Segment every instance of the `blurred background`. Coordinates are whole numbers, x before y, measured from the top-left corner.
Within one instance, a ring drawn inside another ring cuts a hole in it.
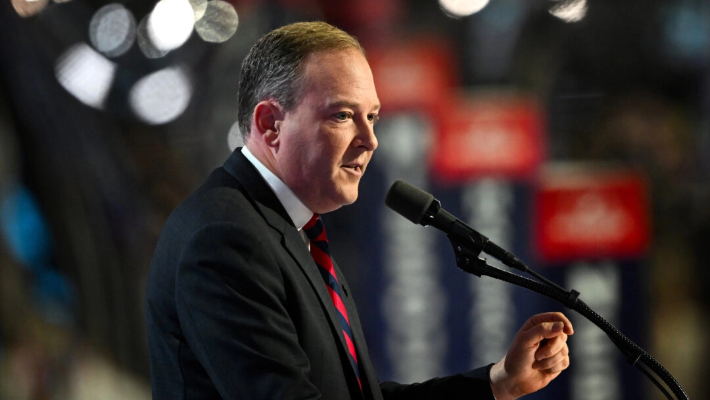
[[[241,144],[235,117],[240,62],[257,37],[278,26],[301,20],[326,20],[357,36],[366,48],[383,107],[377,133],[381,144],[362,183],[358,203],[325,216],[335,255],[350,281],[380,378],[410,382],[459,371],[499,360],[520,324],[533,312],[564,309],[536,295],[487,278],[470,277],[457,269],[445,235],[416,226],[383,207],[384,194],[393,180],[404,179],[434,193],[449,210],[559,284],[581,291],[581,298],[659,360],[676,377],[692,399],[707,395],[710,273],[705,253],[710,237],[710,4],[701,0],[338,0],[177,0],[112,2],[100,0],[11,0],[0,3],[0,399],[150,399],[149,370],[143,307],[145,280],[154,245],[167,215]],[[602,332],[573,315],[577,333],[571,340],[573,367],[534,399],[661,399],[661,393],[624,359]]]

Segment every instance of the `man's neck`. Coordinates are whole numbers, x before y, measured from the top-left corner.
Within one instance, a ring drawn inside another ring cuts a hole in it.
[[[258,161],[272,173],[281,180],[282,180],[281,176],[276,167],[275,169],[276,164],[274,156],[269,147],[262,143],[258,143],[253,140],[248,140],[244,146]]]

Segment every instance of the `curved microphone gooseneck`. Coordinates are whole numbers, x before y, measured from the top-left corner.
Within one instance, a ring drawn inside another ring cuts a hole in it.
[[[689,400],[688,396],[674,377],[656,360],[578,298],[580,293],[575,290],[567,290],[536,273],[514,255],[492,242],[486,237],[464,223],[442,208],[441,203],[430,194],[406,182],[398,180],[390,188],[385,199],[386,205],[415,224],[434,227],[446,233],[454,249],[458,267],[466,272],[479,276],[484,275],[511,283],[539,293],[559,302],[588,319],[606,333],[612,341],[626,357],[629,363],[635,366],[655,384],[668,399],[674,399],[650,372],[651,370],[666,383],[678,400]],[[530,274],[540,281],[534,280],[506,271],[488,265],[485,259],[479,257],[482,252],[498,259],[505,265]]]

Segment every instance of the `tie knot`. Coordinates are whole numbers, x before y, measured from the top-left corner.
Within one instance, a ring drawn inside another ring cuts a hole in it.
[[[303,228],[308,238],[312,241],[327,241],[324,226],[320,217],[319,214],[314,214],[312,218],[309,221]]]

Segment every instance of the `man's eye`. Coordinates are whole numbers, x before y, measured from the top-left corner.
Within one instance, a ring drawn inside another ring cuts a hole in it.
[[[377,123],[379,120],[379,115],[375,114],[369,114],[368,117],[368,121],[370,121],[373,125]]]
[[[344,121],[348,119],[350,117],[349,113],[343,112],[342,112],[334,115],[335,118],[340,121]]]

